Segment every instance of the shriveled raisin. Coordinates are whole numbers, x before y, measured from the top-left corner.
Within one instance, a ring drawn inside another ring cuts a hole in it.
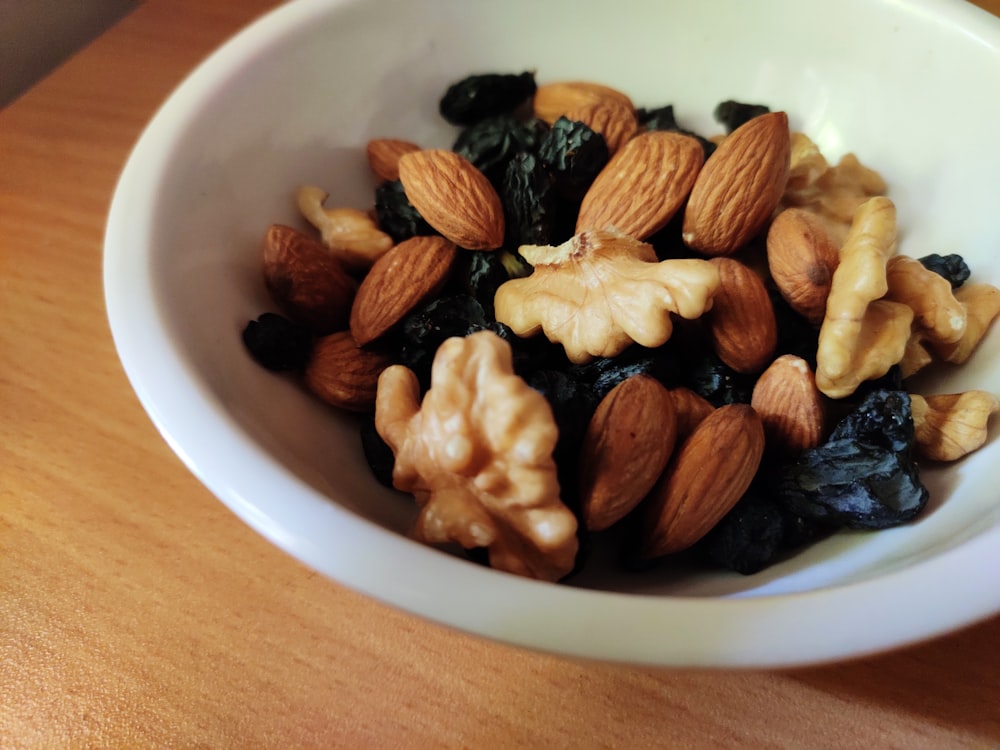
[[[727,132],[731,132],[751,119],[770,112],[767,105],[746,103],[733,100],[727,100],[718,104],[713,113],[715,119],[726,128]]]
[[[489,178],[495,186],[499,186],[509,163],[514,156],[523,152],[535,152],[550,130],[545,122],[536,118],[522,120],[510,115],[500,115],[482,120],[464,129],[454,141],[453,150],[468,160]]]
[[[423,388],[429,387],[431,368],[435,354],[440,344],[450,337],[463,337],[487,327],[489,323],[482,305],[469,294],[456,294],[450,296],[438,298],[412,312],[404,318],[401,328],[399,350],[400,362],[413,370]]]
[[[554,193],[554,179],[541,160],[531,153],[521,153],[514,157],[508,164],[500,193],[506,221],[505,226],[506,234],[505,243],[507,247],[516,248],[522,245],[546,245],[551,243],[556,220],[556,205]]]
[[[439,102],[439,111],[444,119],[455,125],[468,125],[491,116],[512,112],[534,95],[537,86],[533,72],[528,71],[520,74],[492,73],[470,75],[450,85]]]
[[[688,360],[689,368],[682,383],[717,407],[732,403],[750,403],[755,377],[739,373],[726,365],[712,352],[706,351],[692,357]]]
[[[952,289],[958,289],[970,276],[972,272],[962,256],[957,254],[942,255],[934,253],[918,258],[919,262],[929,269],[944,277],[950,282]]]
[[[460,290],[474,297],[482,306],[486,319],[492,322],[495,318],[493,300],[500,285],[511,279],[528,275],[532,268],[515,252],[502,249],[495,251],[467,251],[460,254],[458,268],[454,276],[460,286]]]
[[[584,123],[560,117],[542,140],[538,149],[538,155],[554,176],[557,192],[566,199],[579,201],[598,174],[608,162],[610,155],[605,138]]]
[[[249,321],[242,332],[242,340],[254,360],[263,367],[272,371],[302,371],[308,362],[312,352],[313,342],[312,334],[305,328],[280,315],[273,313],[264,313],[255,320]]]
[[[375,189],[375,207],[378,227],[391,236],[397,244],[414,236],[424,236],[436,234],[435,230],[427,223],[406,196],[400,180],[381,182]]]
[[[575,378],[589,384],[594,392],[596,398],[601,399],[617,385],[626,379],[638,374],[645,374],[655,378],[666,386],[671,387],[678,385],[681,379],[681,364],[675,347],[668,341],[665,345],[655,348],[642,347],[636,344],[631,346],[618,356],[609,358],[597,358],[583,365],[573,365],[572,371]]]
[[[785,535],[785,514],[779,505],[764,495],[747,493],[697,545],[698,549],[711,564],[746,575],[755,573],[769,566],[781,552]]]

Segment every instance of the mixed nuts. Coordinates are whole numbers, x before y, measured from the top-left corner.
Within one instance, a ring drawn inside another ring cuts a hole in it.
[[[587,536],[623,529],[624,560],[651,562],[683,554],[750,574],[791,549],[840,528],[886,528],[915,518],[927,500],[918,462],[955,460],[980,447],[1000,402],[990,393],[908,394],[905,378],[936,362],[966,362],[1000,311],[1000,288],[965,281],[970,273],[959,255],[911,258],[898,252],[894,206],[879,175],[849,154],[832,166],[806,134],[791,131],[786,112],[728,101],[715,112],[727,132],[709,139],[679,127],[670,105],[642,110],[624,93],[595,82],[536,83],[532,73],[472,75],[450,86],[439,103],[443,119],[462,128],[453,150],[429,149],[394,137],[371,140],[365,150],[377,185],[373,210],[324,207],[326,191],[303,185],[296,194],[302,216],[320,236],[274,224],[264,237],[263,279],[282,316],[269,313],[248,325],[243,337],[255,358],[270,369],[298,371],[306,388],[328,404],[363,415],[364,447],[381,480],[414,496],[420,511],[413,533],[420,540],[486,550],[490,566],[555,582],[582,565]]]

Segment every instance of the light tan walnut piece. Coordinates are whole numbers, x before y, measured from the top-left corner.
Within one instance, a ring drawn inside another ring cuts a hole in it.
[[[981,448],[988,436],[988,423],[990,416],[1000,408],[1000,403],[994,395],[978,389],[961,393],[922,396],[911,393],[911,401],[915,432],[916,448],[919,456],[925,459],[937,461],[953,461]]]
[[[979,344],[1000,312],[1000,289],[987,283],[964,284],[955,293],[955,298],[966,308],[967,318],[965,330],[961,338],[956,342],[949,344],[928,343],[929,348],[936,357],[953,364],[961,364],[967,361]]]
[[[413,494],[421,510],[413,532],[416,539],[433,545],[454,541],[467,548],[487,547],[492,568],[542,580],[557,581],[572,570],[578,549],[576,516],[561,502],[553,452],[559,433],[547,400],[513,372],[510,346],[490,331],[481,331],[462,338],[447,339],[439,348],[432,365],[431,386],[420,402],[418,380],[412,371],[398,364],[385,369],[379,379],[375,410],[376,429],[396,454],[392,480],[396,488]]]
[[[821,218],[834,242],[839,246],[845,241],[855,213],[859,206],[872,197],[885,195],[888,188],[883,178],[875,171],[862,164],[855,154],[845,154],[836,165],[830,166],[815,144],[802,133],[793,135],[790,173],[781,202],[782,207],[802,207],[811,211]]]
[[[903,357],[899,363],[902,378],[906,379],[923,369],[935,360],[925,344],[920,334],[912,331],[905,348]]]
[[[611,231],[595,230],[582,232],[559,246],[522,246],[518,252],[535,268],[530,276],[505,282],[498,289],[494,300],[497,320],[509,326],[518,336],[527,337],[543,332],[551,341],[562,344],[570,361],[581,364],[595,357],[615,357],[634,342],[647,347],[656,347],[668,341],[673,331],[672,314],[695,320],[709,308],[720,281],[719,272],[711,263],[698,259],[658,260],[651,245]]]
[[[347,207],[327,209],[322,206],[329,195],[319,187],[303,186],[298,189],[296,197],[300,214],[320,232],[322,242],[344,266],[353,270],[365,270],[392,247],[394,242],[391,236],[380,230],[374,219],[367,212]]]
[[[925,340],[940,343],[954,343],[962,337],[966,327],[967,315],[965,306],[954,296],[950,282],[942,276],[927,268],[919,260],[898,254],[887,261],[887,279],[888,289],[885,299],[906,304],[914,311],[914,328]]]
[[[821,326],[817,351],[816,384],[823,393],[833,398],[840,398],[852,393],[863,380],[881,376],[903,358],[914,312],[905,304],[879,300],[888,290],[886,266],[896,247],[895,207],[887,197],[876,197],[868,200],[859,208],[847,239],[840,252],[840,262],[833,274],[823,322]]]

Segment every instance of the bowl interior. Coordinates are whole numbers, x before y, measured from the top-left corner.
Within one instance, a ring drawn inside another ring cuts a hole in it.
[[[885,177],[898,210],[903,254],[956,253],[966,256],[976,280],[1000,283],[1000,225],[993,210],[998,154],[992,147],[1000,100],[983,94],[1000,86],[1000,34],[995,20],[964,2],[847,0],[835,4],[701,0],[697,3],[631,0],[583,6],[567,0],[500,3],[302,0],[265,17],[215,54],[170,99],[145,133],[123,175],[108,224],[106,275],[109,313],[123,363],[151,417],[191,469],[240,516],[283,548],[346,584],[451,624],[539,646],[551,647],[560,633],[528,613],[558,587],[517,580],[425,548],[404,538],[415,513],[411,500],[373,481],[361,453],[356,420],[321,406],[290,380],[266,373],[247,357],[239,337],[246,321],[272,308],[261,281],[259,245],[267,225],[280,222],[304,228],[292,199],[296,186],[313,183],[331,192],[327,205],[371,206],[374,186],[363,152],[368,138],[397,136],[428,146],[451,146],[456,131],[437,115],[437,99],[449,83],[471,72],[535,70],[539,81],[590,79],[623,89],[641,106],[673,104],[680,123],[706,135],[718,132],[711,110],[724,98],[758,102],[787,111],[793,128],[810,134],[831,161],[851,150]],[[591,564],[573,587],[673,597],[610,597],[617,604],[637,598],[659,602],[698,597],[773,601],[776,596],[844,589],[928,564],[971,539],[996,533],[1000,521],[990,469],[1000,456],[995,432],[988,446],[959,463],[924,470],[933,503],[916,523],[886,532],[838,534],[752,577],[684,570],[640,575]],[[995,371],[1000,337],[994,330],[968,365],[920,378],[922,392],[952,392],[976,387],[1000,393],[1000,375]],[[486,597],[501,592],[523,617],[516,627],[472,619],[447,588],[452,583]],[[592,655],[628,656],[596,646],[585,634],[561,647]],[[644,661],[671,660],[637,635]],[[900,576],[897,596],[914,596],[914,580]],[[884,645],[857,641],[844,652]],[[1000,607],[997,596],[975,611]],[[747,659],[767,662],[766,649]]]

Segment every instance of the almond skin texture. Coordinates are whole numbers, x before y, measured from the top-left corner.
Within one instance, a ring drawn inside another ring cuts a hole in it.
[[[608,163],[597,176],[584,197],[577,220],[576,233],[591,229],[613,229],[643,241],[664,227],[683,205],[704,162],[704,150],[695,138],[673,132],[655,131],[641,134],[629,141]]]
[[[342,331],[320,338],[315,342],[310,360],[304,372],[304,384],[314,395],[332,406],[352,412],[372,412],[374,408],[378,378],[382,371],[392,363],[388,357],[380,353],[358,347],[349,331]]]
[[[702,421],[681,445],[670,462],[663,477],[647,501],[641,549],[642,558],[652,559],[687,549],[708,533],[737,502],[749,487],[759,466],[764,450],[765,438],[761,419],[748,404],[730,404],[720,407]]]
[[[631,105],[614,98],[606,98],[571,110],[564,115],[570,120],[582,122],[604,138],[610,154],[614,154],[622,148],[638,130],[638,123],[634,109]]]
[[[781,295],[795,311],[817,327],[823,322],[833,274],[839,262],[839,252],[820,218],[811,212],[801,208],[789,208],[779,213],[773,220],[767,234],[766,245],[769,271]]]
[[[420,147],[416,144],[405,140],[384,138],[370,140],[366,147],[366,154],[371,172],[381,181],[394,181],[399,179],[399,160],[404,154],[419,151]]]
[[[340,263],[321,243],[291,227],[276,224],[268,228],[263,241],[263,273],[266,286],[272,298],[288,316],[309,328],[313,333],[321,335],[342,329],[346,326],[357,288],[357,284]]]
[[[504,215],[501,200],[489,180],[468,160],[456,153],[446,150],[432,149],[408,153],[401,156],[398,163],[399,175],[407,198],[428,223],[432,227],[459,247],[471,250],[492,250],[500,247],[504,239]]]
[[[673,398],[661,383],[648,375],[636,375],[621,382],[602,399],[589,424],[583,442],[580,461],[580,488],[583,516],[587,528],[595,532],[610,527],[637,506],[649,492],[663,471],[674,448],[676,429]]]
[[[396,245],[374,263],[358,289],[350,315],[350,331],[358,346],[363,346],[385,334],[417,306],[437,293],[445,283],[457,256],[457,250],[454,243],[440,236],[415,236]]]
[[[814,374],[805,360],[795,355],[782,355],[776,359],[761,375],[754,387],[750,404],[760,416],[763,422],[768,452],[795,456],[805,450],[818,446],[822,441],[825,428],[825,407],[823,397],[816,386]]]
[[[629,96],[619,90],[597,83],[582,81],[551,82],[538,87],[533,99],[533,108],[535,116],[551,125],[560,117],[572,111],[591,104],[608,100],[616,100],[634,110],[633,103]]]
[[[738,372],[747,374],[761,372],[772,360],[777,344],[777,323],[773,307],[763,282],[757,274],[741,262],[728,258],[714,258],[709,261],[716,266],[720,275],[720,285],[713,298],[712,308],[703,316],[714,351],[724,363]]]
[[[729,134],[705,163],[695,183],[685,210],[682,232],[684,242],[690,247],[708,255],[728,255],[743,247],[764,228],[780,202],[788,176],[790,161],[790,137],[787,115],[783,112],[773,112],[753,118]]]

